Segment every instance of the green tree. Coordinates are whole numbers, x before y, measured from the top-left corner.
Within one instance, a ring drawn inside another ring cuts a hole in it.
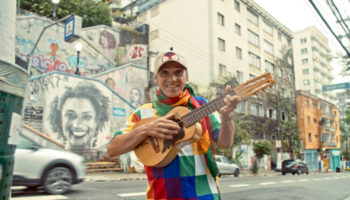
[[[271,155],[272,147],[271,143],[267,141],[259,141],[254,144],[253,152],[254,151],[256,159],[255,159],[253,164],[252,171],[253,173],[257,173],[259,168],[260,163],[260,159],[265,155]]]
[[[97,3],[93,0],[60,0],[56,7],[56,20],[60,19],[74,13],[82,18],[82,27],[88,27],[98,25],[104,25],[111,26],[111,21],[112,19],[110,13],[110,9],[105,3],[101,2],[102,3]],[[53,5],[52,0],[21,0],[20,8],[21,8],[38,14],[44,16],[51,18],[53,11]]]
[[[344,123],[341,123],[340,126],[340,131],[342,132],[341,137],[341,143],[342,145],[345,141],[346,143],[346,157],[348,161],[350,159],[349,154],[349,143],[348,139],[350,136],[350,110],[346,110],[346,117],[340,120]]]

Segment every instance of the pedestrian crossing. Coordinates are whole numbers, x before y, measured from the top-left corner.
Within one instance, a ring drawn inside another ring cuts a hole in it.
[[[34,196],[30,197],[26,196],[27,197],[14,197],[10,199],[21,200],[62,200],[67,199],[69,198],[62,195],[45,195],[43,196],[39,195],[41,196],[37,195],[39,196]]]

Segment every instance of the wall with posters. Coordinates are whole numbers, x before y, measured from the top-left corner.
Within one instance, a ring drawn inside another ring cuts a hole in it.
[[[64,26],[61,24],[57,24],[47,29],[46,29],[34,51],[31,63],[46,73],[54,71],[59,71],[72,74],[76,71],[77,63],[77,52],[75,48],[75,44],[80,41],[83,45],[83,48],[80,53],[79,66],[82,76],[86,76],[90,74],[94,74],[114,68],[114,63],[101,53],[86,40],[83,38],[73,43],[68,43],[64,41]],[[33,16],[25,16],[17,17],[16,30],[16,41],[15,45],[16,55],[20,57],[23,60],[28,61],[31,52],[34,48],[36,42],[40,34],[44,27],[52,23],[52,21],[32,15]],[[119,39],[120,38],[116,37],[116,44]]]
[[[28,85],[26,95],[23,111],[24,119],[24,123],[39,131],[60,143],[64,144],[66,150],[72,151],[87,157],[87,159],[96,158],[97,151],[106,152],[106,148],[114,134],[118,130],[123,126],[127,118],[134,110],[130,103],[114,91],[103,82],[99,80],[72,75],[60,72],[52,72],[31,79]]]
[[[119,67],[91,77],[92,78],[98,79],[105,83],[112,89],[129,102],[136,108],[140,106],[145,103],[145,90],[148,84],[147,75],[147,69],[143,67],[133,64],[126,64],[126,65]]]

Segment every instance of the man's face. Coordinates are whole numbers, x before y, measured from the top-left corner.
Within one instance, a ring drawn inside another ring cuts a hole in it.
[[[160,88],[167,97],[176,97],[180,95],[184,88],[185,86],[187,80],[188,82],[188,76],[186,75],[186,71],[184,67],[180,64],[176,62],[171,61],[162,65],[155,79],[155,82],[158,83]]]
[[[62,118],[63,134],[67,139],[70,144],[74,147],[81,146],[81,147],[90,145],[91,138],[93,138],[96,131],[97,126],[96,119],[96,112],[90,100],[83,98],[68,98],[63,106],[62,111]]]

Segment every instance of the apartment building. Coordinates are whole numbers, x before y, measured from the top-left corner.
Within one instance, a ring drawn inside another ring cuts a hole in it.
[[[344,91],[345,92],[340,92],[336,93],[337,102],[337,106],[339,109],[339,118],[341,119],[346,117],[346,110],[350,110],[350,94],[348,92]]]
[[[318,164],[320,160],[323,160],[325,167],[334,170],[338,167],[340,167],[340,150],[341,146],[339,126],[339,112],[335,105],[307,92],[300,90],[296,90],[297,98],[297,109],[300,139],[304,145],[304,159],[311,170],[319,168]]]
[[[335,103],[336,97],[333,92],[322,92],[322,85],[331,85],[334,78],[332,74],[333,68],[330,63],[328,59],[331,52],[328,44],[328,40],[315,26],[311,26],[299,31],[293,33],[294,38],[293,41],[293,52],[295,69],[296,81],[296,89],[305,91],[320,98],[330,102]]]
[[[213,1],[193,0],[189,1],[183,0],[140,0],[122,9],[125,13],[133,7],[133,12],[137,14],[137,21],[150,24],[150,51],[155,52],[160,52],[169,51],[171,47],[175,51],[185,55],[189,66],[190,82],[200,85],[204,85],[208,86],[210,82],[215,81],[218,77],[231,75],[236,76],[239,82],[243,82],[253,77],[258,76],[268,71],[275,72],[274,66],[276,57],[282,57],[281,52],[282,46],[288,47],[291,46],[292,32],[280,23],[252,0],[224,0]],[[150,57],[150,69],[153,70],[153,61],[154,57]],[[290,75],[285,73],[285,77]]]

